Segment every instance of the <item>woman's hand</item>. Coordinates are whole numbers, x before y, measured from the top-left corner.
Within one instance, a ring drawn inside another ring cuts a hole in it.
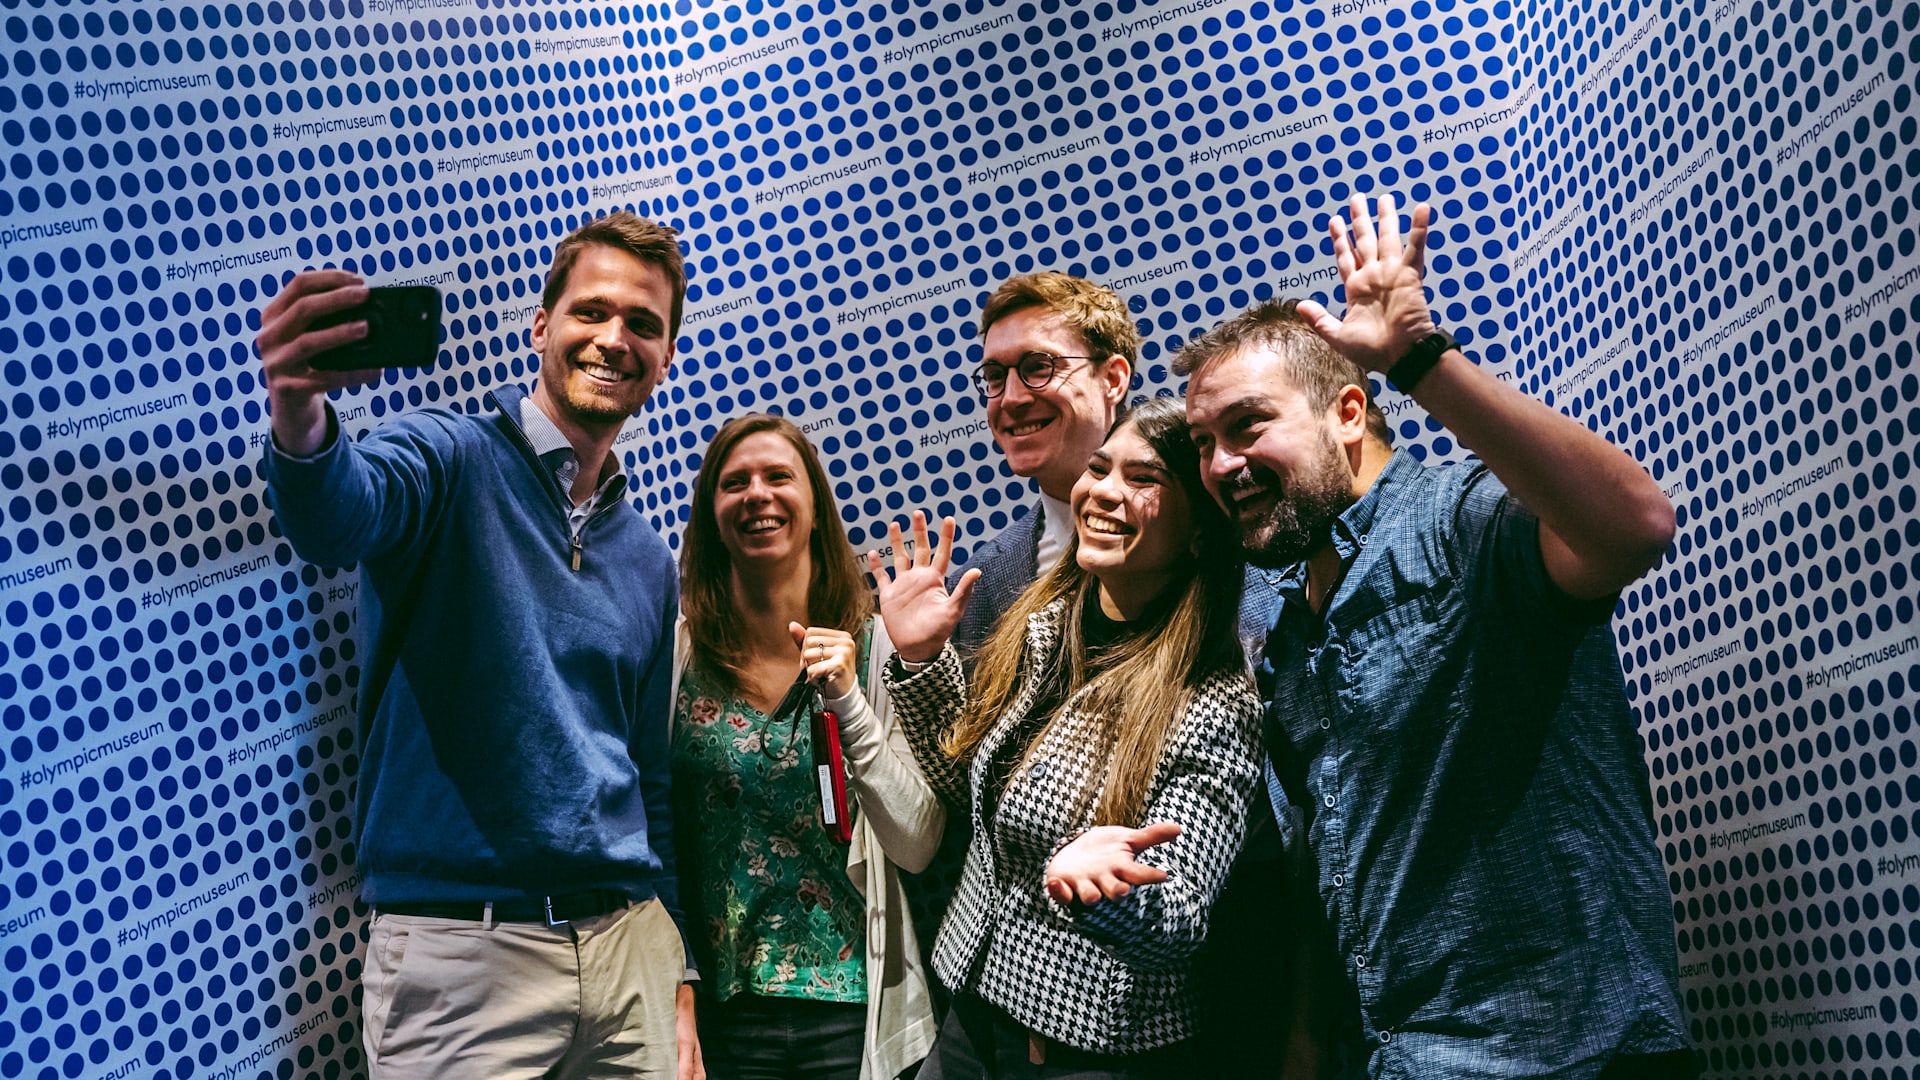
[[[797,622],[790,622],[788,629],[801,649],[808,677],[818,685],[829,699],[843,698],[857,689],[858,647],[852,635],[838,629],[818,627],[804,627]]]
[[[1180,836],[1181,826],[1167,821],[1133,829],[1120,826],[1101,826],[1090,829],[1062,848],[1048,864],[1045,876],[1045,889],[1053,899],[1063,904],[1075,901],[1089,906],[1103,899],[1119,899],[1129,894],[1133,886],[1165,882],[1169,875],[1163,870],[1136,862],[1137,853]]]
[[[914,544],[910,555],[898,523],[889,523],[889,539],[893,552],[894,571],[891,577],[883,572],[880,554],[868,552],[868,566],[877,584],[880,611],[899,658],[919,664],[936,658],[957,627],[980,571],[969,568],[949,593],[944,582],[950,565],[955,523],[951,516],[943,520],[938,546],[930,542],[925,514],[916,510],[912,518]]]

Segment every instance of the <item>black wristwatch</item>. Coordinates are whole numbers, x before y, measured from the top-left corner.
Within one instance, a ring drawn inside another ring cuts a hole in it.
[[[1404,394],[1411,393],[1415,385],[1431,370],[1446,351],[1457,348],[1457,342],[1443,329],[1436,327],[1434,331],[1415,342],[1408,352],[1386,372],[1386,379],[1395,389]]]

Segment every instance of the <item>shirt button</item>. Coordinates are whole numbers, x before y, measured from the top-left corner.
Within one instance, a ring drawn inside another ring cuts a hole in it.
[[[1387,1031],[1381,1031],[1378,1035],[1378,1040],[1381,1045],[1388,1045],[1392,1040],[1392,1033]]]
[[[1322,730],[1328,730],[1331,726],[1331,720],[1327,717],[1321,717],[1319,723],[1319,725]]]
[[[1367,965],[1367,959],[1364,955],[1355,954],[1354,961],[1356,968],[1364,969]]]
[[[1335,795],[1329,794],[1324,797],[1324,805],[1329,808],[1335,807],[1336,800]]]
[[[1343,887],[1344,883],[1344,875],[1340,874],[1334,874],[1332,878],[1332,883],[1337,887]]]

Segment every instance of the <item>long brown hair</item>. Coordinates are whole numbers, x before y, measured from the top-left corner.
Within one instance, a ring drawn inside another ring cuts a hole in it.
[[[715,516],[715,504],[720,475],[738,444],[758,433],[775,433],[793,446],[803,466],[814,502],[814,524],[810,539],[811,575],[808,591],[809,625],[831,627],[857,634],[872,612],[872,600],[839,517],[825,471],[805,435],[788,420],[768,413],[750,413],[729,421],[713,436],[697,476],[680,564],[680,603],[691,645],[690,663],[729,693],[738,689],[736,673],[747,661],[742,622],[733,600],[731,554],[721,540]]]
[[[1055,724],[1067,700],[1084,691],[1074,708],[1101,717],[1110,738],[1104,788],[1095,811],[1096,824],[1139,825],[1165,747],[1198,686],[1213,675],[1244,669],[1245,660],[1236,632],[1244,573],[1237,541],[1223,512],[1202,487],[1197,454],[1188,436],[1183,401],[1158,397],[1141,404],[1112,430],[1131,424],[1178,482],[1190,505],[1197,548],[1185,580],[1168,586],[1180,594],[1150,625],[1141,626],[1117,647],[1113,662],[1089,681],[1081,613],[1096,580],[1077,564],[1078,534],[1056,568],[1022,593],[983,644],[975,662],[967,708],[943,740],[943,750],[956,759],[968,759],[1015,701],[1024,679],[1043,679],[1041,699],[1064,703],[1046,723]],[[1065,598],[1067,602],[1062,637],[1054,657],[1028,656],[1026,636],[1028,617]],[[1036,748],[1047,734],[1043,730],[1031,744]]]

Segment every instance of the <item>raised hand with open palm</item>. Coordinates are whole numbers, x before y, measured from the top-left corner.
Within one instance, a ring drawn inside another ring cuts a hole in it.
[[[886,574],[880,553],[868,552],[868,567],[876,582],[880,611],[900,659],[917,664],[937,657],[959,623],[980,571],[967,569],[950,592],[945,585],[955,531],[955,520],[949,516],[942,522],[938,545],[931,543],[925,514],[917,510],[911,518],[914,541],[910,552],[898,523],[889,523],[889,539],[893,553],[893,574]]]

